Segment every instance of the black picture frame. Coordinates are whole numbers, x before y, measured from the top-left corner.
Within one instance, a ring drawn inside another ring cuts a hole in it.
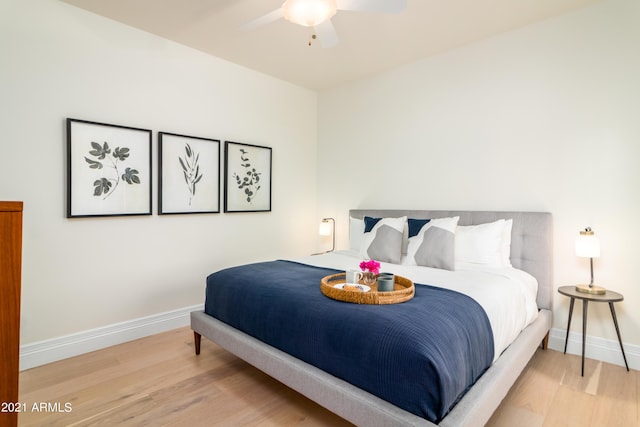
[[[172,214],[215,213],[220,213],[220,140],[183,135],[159,131],[158,136],[158,215]]]
[[[67,218],[141,215],[152,215],[152,161],[151,130],[77,119],[66,118],[67,134]]]
[[[272,208],[271,204],[272,182],[272,148],[230,141],[225,141],[225,184],[224,213],[241,212],[270,212]]]

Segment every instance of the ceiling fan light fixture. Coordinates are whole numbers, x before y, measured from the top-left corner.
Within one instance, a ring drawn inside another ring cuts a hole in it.
[[[337,5],[336,0],[286,0],[282,6],[285,19],[298,25],[310,27],[318,25],[336,15]]]

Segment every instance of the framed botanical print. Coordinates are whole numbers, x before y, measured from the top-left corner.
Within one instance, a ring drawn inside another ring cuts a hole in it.
[[[130,215],[150,215],[152,206],[151,185],[152,170],[151,163],[151,130],[67,118],[67,218],[80,217]]]
[[[158,137],[159,148],[158,163],[159,176],[158,181],[158,214],[212,213],[220,213],[220,144],[219,140],[159,132]]]
[[[272,149],[268,147],[225,141],[225,185],[224,212],[262,212],[271,211],[272,155]]]

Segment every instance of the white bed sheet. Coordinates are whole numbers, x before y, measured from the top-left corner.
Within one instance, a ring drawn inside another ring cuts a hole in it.
[[[411,279],[415,283],[432,285],[460,292],[472,298],[482,306],[488,316],[494,336],[494,362],[524,328],[537,318],[538,308],[536,303],[537,281],[533,276],[521,270],[513,268],[460,270],[453,271],[416,266],[411,266],[399,264],[381,263],[381,271],[393,273]],[[356,250],[330,252],[325,254],[293,259],[291,261],[340,270],[358,269],[362,258]]]

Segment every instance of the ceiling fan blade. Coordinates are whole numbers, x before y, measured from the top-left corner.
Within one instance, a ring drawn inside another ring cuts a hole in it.
[[[341,10],[362,11],[389,13],[398,13],[404,10],[407,5],[407,0],[337,0],[337,9]]]
[[[258,27],[268,24],[277,20],[284,17],[284,13],[282,8],[278,8],[264,15],[246,23],[241,26],[240,29],[245,31],[252,30]]]
[[[339,40],[338,36],[332,23],[330,19],[328,19],[323,22],[313,27],[320,42],[323,48],[329,48],[334,46],[338,44]]]

